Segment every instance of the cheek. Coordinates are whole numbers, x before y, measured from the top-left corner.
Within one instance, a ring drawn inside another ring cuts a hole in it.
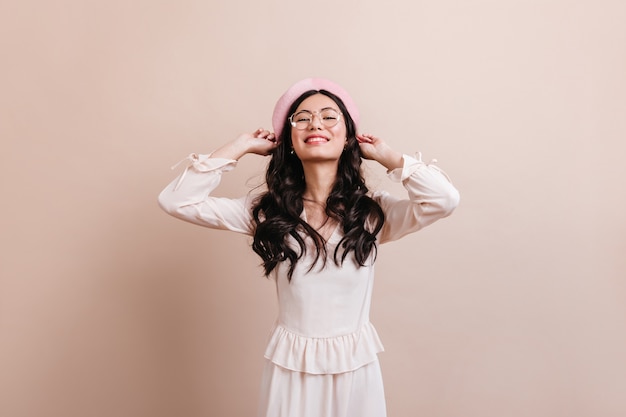
[[[299,146],[301,143],[303,139],[298,135],[298,131],[292,131],[291,140],[290,139],[291,144],[290,147]]]
[[[346,138],[347,136],[347,127],[346,129],[345,125],[340,125],[335,127],[333,132],[334,136],[342,138]]]

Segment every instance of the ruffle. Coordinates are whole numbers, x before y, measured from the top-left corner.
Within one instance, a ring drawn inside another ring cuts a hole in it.
[[[171,167],[172,171],[182,164],[186,163],[185,169],[180,176],[174,187],[174,192],[179,188],[186,176],[190,168],[194,168],[198,172],[204,173],[208,172],[221,170],[223,172],[231,171],[236,166],[237,162],[236,160],[221,158],[211,158],[211,154],[200,154],[192,153]]]
[[[377,353],[384,351],[382,343],[373,325],[368,322],[359,330],[353,333],[336,337],[320,338],[309,337],[298,335],[279,325],[272,330],[265,354],[265,357],[277,365],[290,370],[314,374],[337,374],[352,371],[376,360]]]

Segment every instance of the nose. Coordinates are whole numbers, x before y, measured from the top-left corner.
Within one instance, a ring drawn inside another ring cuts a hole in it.
[[[309,129],[312,130],[320,129],[322,126],[321,117],[322,116],[317,113],[312,113],[311,118],[310,124],[309,125]]]

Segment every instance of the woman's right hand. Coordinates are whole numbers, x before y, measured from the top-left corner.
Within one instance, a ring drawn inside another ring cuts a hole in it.
[[[260,128],[251,134],[248,133],[241,135],[239,139],[247,142],[248,148],[247,153],[252,153],[264,156],[268,155],[277,147],[278,143],[273,132]]]
[[[246,154],[251,153],[264,156],[269,155],[277,147],[278,143],[273,132],[260,128],[252,133],[245,133],[241,135],[236,139],[219,148],[211,154],[211,157],[237,160]]]

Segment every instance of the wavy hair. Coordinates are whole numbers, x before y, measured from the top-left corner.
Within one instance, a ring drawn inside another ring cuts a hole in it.
[[[325,267],[328,257],[326,241],[319,233],[300,217],[303,210],[303,195],[306,186],[302,164],[296,154],[292,153],[291,124],[285,120],[279,143],[269,162],[265,177],[267,190],[254,202],[252,212],[255,229],[253,239],[252,248],[262,258],[265,275],[268,276],[280,262],[289,261],[288,277],[290,281],[296,265],[306,252],[305,236],[309,236],[314,244],[315,258],[308,271],[321,259]],[[332,99],[340,109],[346,126],[347,140],[346,148],[340,157],[336,180],[326,201],[325,213],[329,217],[337,221],[343,232],[343,237],[336,247],[332,258],[336,265],[342,265],[350,252],[358,266],[364,266],[370,255],[376,256],[376,236],[383,226],[384,214],[379,204],[367,195],[368,191],[361,172],[362,155],[356,136],[355,124],[343,102],[339,97],[326,90],[310,90],[301,95],[290,107],[288,114],[292,114],[305,99],[315,94],[322,94]],[[296,242],[299,248],[289,243],[290,237]]]

